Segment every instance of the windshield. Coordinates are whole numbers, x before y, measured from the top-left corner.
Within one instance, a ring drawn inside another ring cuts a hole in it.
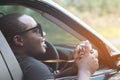
[[[120,4],[120,0],[92,0],[93,1],[89,0],[52,0],[68,10],[69,11],[82,20],[94,29],[99,33],[106,39],[111,43],[117,48],[120,50],[120,16],[119,18],[120,13],[120,9],[119,9],[120,7],[119,2]]]

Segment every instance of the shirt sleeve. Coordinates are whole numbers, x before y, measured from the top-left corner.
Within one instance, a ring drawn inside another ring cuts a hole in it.
[[[54,79],[54,76],[53,75],[45,64],[40,61],[35,59],[31,57],[26,57],[22,58],[18,58],[18,62],[19,62],[24,75],[24,80],[41,80]]]

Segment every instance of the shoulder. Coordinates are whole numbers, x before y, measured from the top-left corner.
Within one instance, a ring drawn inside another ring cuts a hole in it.
[[[17,59],[23,72],[26,77],[27,75],[27,79],[29,76],[31,79],[30,75],[34,75],[31,77],[35,79],[32,80],[38,80],[36,79],[34,78],[39,78],[40,80],[41,76],[43,78],[48,78],[46,77],[51,78],[53,78],[53,75],[45,64],[38,60],[32,57],[28,56],[17,56]]]
[[[38,60],[32,57],[28,56],[16,56],[17,59],[22,69],[23,67],[23,69],[26,68],[24,69],[29,68],[35,68],[39,69],[46,68],[47,71],[48,68],[45,64]]]

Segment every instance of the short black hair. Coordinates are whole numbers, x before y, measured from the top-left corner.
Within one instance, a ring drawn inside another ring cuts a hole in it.
[[[26,14],[18,13],[12,13],[10,14],[4,15],[4,16],[0,18],[0,29],[7,40],[9,44],[10,43],[12,42],[13,35],[17,33],[18,32],[22,31],[25,25],[26,24],[24,24],[17,19],[23,15],[24,15]]]

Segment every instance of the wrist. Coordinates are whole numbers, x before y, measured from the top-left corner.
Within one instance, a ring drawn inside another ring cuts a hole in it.
[[[78,80],[90,80],[91,74],[90,72],[86,70],[80,69],[78,72]]]

